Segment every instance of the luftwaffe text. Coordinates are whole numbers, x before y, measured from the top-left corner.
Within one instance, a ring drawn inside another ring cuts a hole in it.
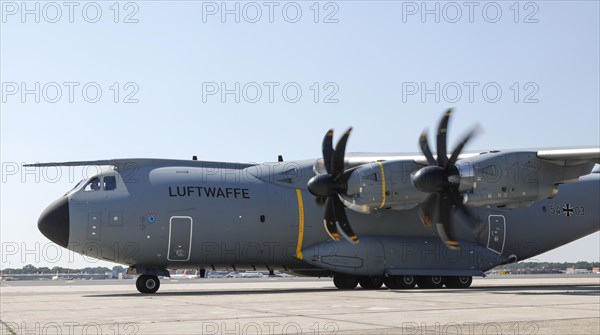
[[[213,187],[191,186],[179,186],[173,187],[169,186],[169,197],[184,197],[227,198],[232,198],[249,199],[250,197],[249,190],[246,188],[229,188]]]

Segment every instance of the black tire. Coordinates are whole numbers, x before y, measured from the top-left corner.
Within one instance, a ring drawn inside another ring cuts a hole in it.
[[[387,288],[392,289],[410,289],[414,288],[416,284],[416,280],[414,276],[410,275],[402,275],[398,276],[391,276],[384,278],[384,282]]]
[[[158,277],[153,275],[140,275],[136,281],[136,287],[140,293],[148,294],[152,294],[158,291],[158,290],[160,286],[160,281]]]
[[[373,276],[368,276],[366,277],[360,277],[358,281],[359,281],[360,286],[364,289],[373,290],[381,288],[383,284],[383,277]]]
[[[442,288],[444,284],[444,277],[440,276],[420,276],[416,278],[416,283],[420,289],[435,289]]]
[[[140,293],[144,293],[143,290],[142,286],[141,285],[141,278],[142,280],[141,276],[139,276],[136,281],[136,288]]]
[[[472,277],[470,276],[452,276],[450,277],[446,277],[445,281],[445,285],[447,288],[451,288],[464,289],[470,287],[472,283]]]
[[[353,275],[336,274],[333,278],[334,285],[339,289],[346,290],[350,290],[355,288],[358,284],[358,279],[354,276]]]

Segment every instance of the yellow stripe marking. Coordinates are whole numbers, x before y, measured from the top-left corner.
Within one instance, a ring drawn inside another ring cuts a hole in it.
[[[386,184],[385,177],[384,168],[381,162],[376,162],[379,164],[381,173],[381,182],[382,196],[382,200],[381,204],[379,208],[384,208],[386,201]]]
[[[298,218],[299,222],[298,235],[298,240],[296,250],[296,257],[301,260],[303,259],[302,248],[303,239],[304,231],[304,209],[301,191],[298,187],[296,190],[296,192],[298,203]]]

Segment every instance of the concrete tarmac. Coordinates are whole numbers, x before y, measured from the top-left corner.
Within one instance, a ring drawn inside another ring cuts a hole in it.
[[[366,290],[358,288],[350,291],[337,290],[329,279],[295,278],[162,280],[159,292],[153,295],[143,295],[136,292],[134,280],[6,282],[0,283],[0,318],[2,322],[0,334],[472,334],[600,334],[600,275],[577,276],[553,275],[549,276],[498,276],[474,279],[472,287],[468,289],[408,290]]]

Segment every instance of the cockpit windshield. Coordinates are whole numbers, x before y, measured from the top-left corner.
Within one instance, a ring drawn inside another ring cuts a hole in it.
[[[98,177],[94,177],[89,180],[84,189],[84,191],[96,191],[100,190],[100,178]]]
[[[64,194],[67,195],[71,193],[72,193],[77,190],[86,182],[87,182],[87,179],[82,179],[70,190],[66,193]]]
[[[85,192],[98,191],[102,190],[109,191],[115,190],[117,187],[117,181],[115,176],[97,176],[89,179],[83,188]]]
[[[78,188],[85,182],[87,181],[87,179],[83,179],[79,181],[71,190],[72,191]]]
[[[108,175],[106,176],[95,176],[88,179],[83,179],[76,184],[67,194],[70,194],[82,189],[85,192],[91,192],[103,190],[106,191],[111,191],[117,189],[117,180],[116,176],[112,175]]]

